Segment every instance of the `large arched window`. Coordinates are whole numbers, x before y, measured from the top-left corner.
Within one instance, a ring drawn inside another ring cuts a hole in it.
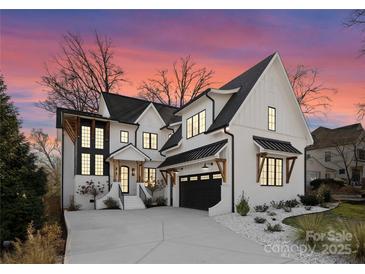
[[[128,193],[129,191],[129,167],[125,166],[121,166],[120,169],[120,178],[121,188],[123,193]]]

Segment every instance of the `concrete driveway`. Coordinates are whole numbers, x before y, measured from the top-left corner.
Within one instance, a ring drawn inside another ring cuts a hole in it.
[[[274,255],[265,253],[263,247],[252,241],[242,237],[215,222],[213,218],[208,217],[207,212],[191,209],[164,207],[158,207],[149,209],[124,211],[118,210],[109,210],[87,211],[65,212],[66,222],[69,229],[65,259],[65,263],[293,263],[292,260]]]

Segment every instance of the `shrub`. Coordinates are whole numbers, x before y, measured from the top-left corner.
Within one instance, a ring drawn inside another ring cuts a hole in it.
[[[74,199],[73,195],[70,199],[70,204],[68,208],[66,209],[69,211],[78,211],[81,207],[81,205],[80,204],[76,204],[74,200]]]
[[[268,223],[266,229],[264,229],[268,232],[278,232],[283,231],[282,226],[279,224],[271,225],[273,224]]]
[[[298,195],[302,204],[305,206],[315,206],[319,204],[319,202],[316,196],[312,194],[307,194],[305,195]]]
[[[108,197],[107,199],[103,201],[103,202],[107,208],[108,209],[119,209],[119,205],[117,201],[111,197]]]
[[[346,224],[346,228],[349,233],[351,233],[352,237],[350,241],[351,248],[352,252],[352,254],[357,262],[361,263],[365,263],[365,224],[363,223],[359,223],[355,224],[353,223],[351,224]]]
[[[331,192],[329,188],[325,185],[324,184],[320,186],[317,191],[317,199],[320,204],[330,202],[331,200]]]
[[[290,207],[285,206],[284,205],[283,210],[288,213],[292,211],[292,208]]]
[[[261,224],[266,222],[266,219],[261,217],[255,217],[254,220],[256,223],[260,223]]]
[[[337,180],[330,178],[326,179],[316,179],[310,182],[310,186],[312,187],[312,190],[317,190],[321,185],[325,185],[331,188],[340,188],[344,186],[345,184],[345,182],[341,180]]]
[[[158,197],[157,199],[156,197],[156,202],[158,206],[166,206],[167,204],[167,199],[163,197]]]
[[[309,237],[311,233],[312,234],[322,233],[325,229],[326,228],[323,216],[322,214],[313,214],[309,215],[303,216],[297,221],[296,240],[297,240],[306,244],[312,247],[320,247],[324,241],[324,238],[323,240],[319,239],[313,239],[313,237]]]
[[[14,242],[13,241],[14,248],[13,252],[5,253],[3,258],[3,262],[12,264],[16,263],[29,264],[51,264],[59,262],[59,257],[62,251],[63,245],[63,241],[61,238],[61,229],[59,225],[55,224],[49,225],[45,224],[42,229],[35,232],[32,223],[28,225],[27,234],[27,239],[23,242],[18,239]]]
[[[261,205],[258,205],[254,207],[254,210],[257,212],[266,212],[269,207],[270,206],[268,206],[265,204]]]
[[[285,205],[284,201],[282,200],[278,202],[272,201],[271,202],[271,206],[276,209],[282,209]]]
[[[297,206],[298,204],[299,206],[299,202],[295,199],[291,199],[293,200],[289,200],[285,201],[285,207],[293,208]]]
[[[275,216],[278,215],[274,212],[267,212],[268,216]]]
[[[248,198],[246,199],[244,195],[244,192],[242,192],[242,194],[240,198],[240,200],[236,206],[236,212],[242,216],[246,216],[250,209],[248,202]]]

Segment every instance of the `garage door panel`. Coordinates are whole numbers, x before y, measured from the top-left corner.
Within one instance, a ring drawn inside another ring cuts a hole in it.
[[[212,179],[214,173],[210,173],[208,174],[202,174],[186,176],[183,178],[189,178],[188,181],[180,180],[180,206],[185,207],[197,209],[206,210],[211,207],[218,203],[221,199],[221,179]],[[205,176],[202,178],[207,178],[207,175],[209,175],[209,180],[201,180],[201,176]],[[195,179],[192,182],[190,179],[190,178]],[[196,177],[199,178],[195,181]]]

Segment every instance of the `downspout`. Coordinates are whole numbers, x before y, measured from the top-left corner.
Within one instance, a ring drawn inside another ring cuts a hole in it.
[[[62,155],[61,166],[62,164],[61,173],[62,171],[61,180],[61,207],[62,213],[64,210],[64,201],[63,203],[64,195],[64,129],[62,125]]]
[[[173,135],[175,132],[173,128],[169,128],[167,125],[165,128],[172,131]],[[160,151],[159,150],[160,155],[164,157],[166,157],[166,155],[165,155]]]
[[[224,127],[224,133],[230,136],[231,136],[231,163],[232,161],[231,165],[232,189],[232,212],[234,213],[235,198],[234,195],[235,194],[234,191],[234,135],[231,133],[227,131],[227,127]]]
[[[306,196],[307,192],[306,194],[307,190],[307,147],[305,147],[304,150],[304,193]]]
[[[137,149],[137,132],[140,126],[140,124],[139,123],[135,124],[137,125],[137,127],[135,131],[135,146]]]
[[[209,92],[207,92],[206,95],[206,97],[210,99],[212,102],[212,123],[214,122],[215,116],[215,100],[211,97],[209,96]]]

